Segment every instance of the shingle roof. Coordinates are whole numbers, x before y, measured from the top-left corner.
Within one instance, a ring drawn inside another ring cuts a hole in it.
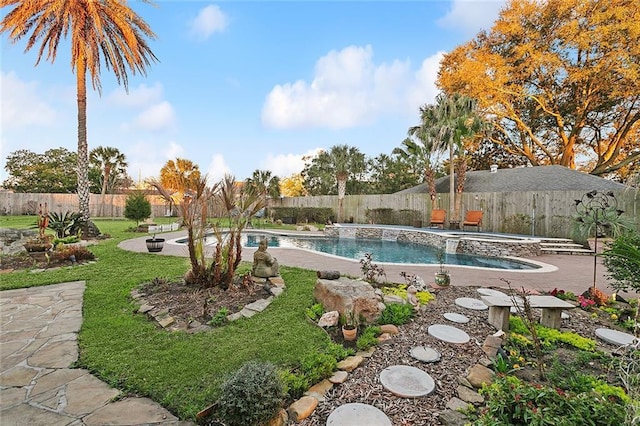
[[[527,191],[600,190],[621,190],[628,189],[625,185],[562,166],[556,165],[541,166],[521,168],[499,169],[494,173],[488,170],[474,171],[467,172],[464,189],[465,192],[512,192]],[[436,180],[436,192],[446,194],[449,190],[449,177],[445,176]],[[415,187],[406,189],[397,193],[427,193],[428,189],[424,183]]]

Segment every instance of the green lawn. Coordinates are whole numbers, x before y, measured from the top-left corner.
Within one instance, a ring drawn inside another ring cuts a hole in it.
[[[275,300],[264,312],[249,319],[243,319],[214,330],[194,335],[183,333],[168,333],[160,329],[143,315],[134,313],[136,306],[129,297],[130,291],[140,284],[156,277],[171,278],[181,277],[188,268],[187,258],[127,252],[116,247],[121,240],[141,236],[125,230],[133,225],[131,221],[95,219],[95,223],[103,233],[109,234],[113,237],[89,248],[99,258],[95,264],[39,273],[17,272],[2,275],[0,289],[22,288],[70,281],[83,280],[87,283],[83,307],[83,323],[79,336],[80,358],[76,366],[86,368],[106,382],[125,391],[150,397],[166,407],[181,418],[193,419],[196,413],[214,402],[218,388],[225,375],[235,370],[245,361],[254,359],[273,362],[282,367],[294,366],[304,355],[315,352],[327,346],[330,341],[325,333],[305,320],[304,309],[313,303],[312,291],[315,280],[315,272],[282,266],[281,273],[287,285],[287,291]],[[0,227],[29,227],[35,223],[35,217],[17,216],[0,217]],[[158,223],[168,223],[175,219],[161,218]],[[245,271],[251,266],[244,263]]]

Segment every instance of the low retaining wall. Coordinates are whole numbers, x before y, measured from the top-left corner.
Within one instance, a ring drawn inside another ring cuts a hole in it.
[[[541,255],[540,239],[532,238],[520,238],[516,237],[510,238],[503,237],[495,238],[485,234],[456,232],[452,233],[432,232],[425,230],[390,228],[370,226],[359,227],[355,226],[325,226],[324,234],[331,237],[365,239],[380,239],[394,241],[400,241],[445,248],[448,240],[459,240],[455,253],[481,255],[495,257],[513,256],[518,257],[532,257]]]

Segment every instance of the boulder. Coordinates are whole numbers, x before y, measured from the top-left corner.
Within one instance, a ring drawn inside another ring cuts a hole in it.
[[[336,280],[317,279],[313,294],[316,300],[323,305],[325,311],[337,311],[344,315],[347,311],[354,311],[367,322],[370,323],[377,319],[382,310],[379,297],[376,294],[374,289],[370,284],[360,280],[354,280],[342,277]]]

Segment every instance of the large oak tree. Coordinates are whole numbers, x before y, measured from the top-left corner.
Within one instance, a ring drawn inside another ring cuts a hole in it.
[[[479,33],[472,41],[458,47],[444,57],[439,74],[438,84],[445,92],[465,94],[479,101],[479,106],[491,120],[495,131],[490,133],[491,141],[503,147],[508,153],[525,157],[531,165],[558,164],[573,168],[580,166],[595,175],[611,174],[640,159],[640,4],[637,0],[510,0],[491,30]]]

